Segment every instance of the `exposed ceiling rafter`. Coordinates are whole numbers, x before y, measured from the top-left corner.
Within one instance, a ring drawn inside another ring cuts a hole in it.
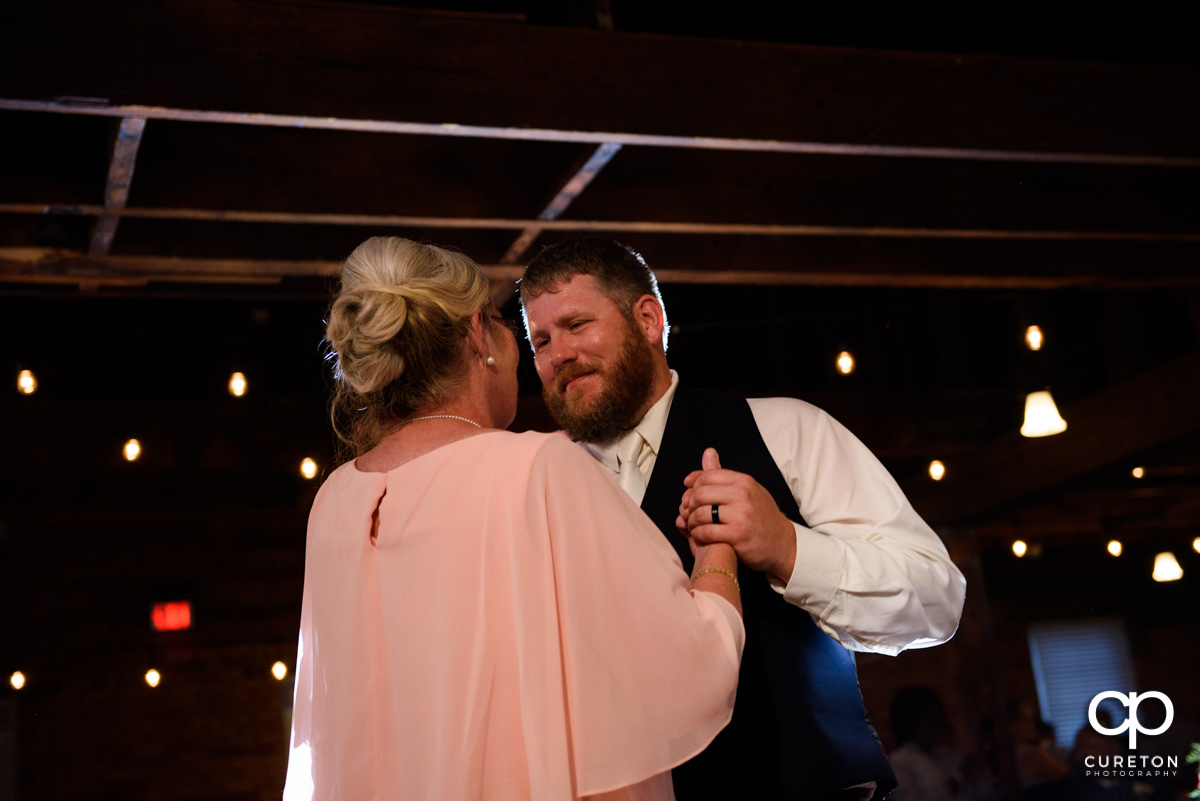
[[[1066,482],[1090,472],[1103,469],[1168,442],[1200,432],[1200,353],[1192,353],[1111,387],[1065,408],[1062,413],[1068,424],[1066,432],[1050,437],[1029,439],[1012,432],[984,447],[980,452],[947,465],[946,479],[935,483],[925,480],[912,481],[905,489],[914,506],[934,525],[960,524],[1005,507],[1045,495]]]
[[[1082,230],[1023,230],[827,225],[681,222],[644,220],[596,220],[518,219],[509,218],[253,211],[230,209],[147,208],[72,204],[0,203],[0,213],[39,215],[106,216],[164,220],[389,227],[539,231],[594,231],[627,233],[855,238],[951,240],[997,240],[1051,242],[1159,242],[1200,243],[1200,233]]]
[[[798,141],[707,136],[688,136],[520,127],[488,126],[453,123],[438,123],[189,109],[135,105],[111,105],[102,100],[84,98],[41,101],[0,98],[0,110],[25,111],[194,122],[383,133],[552,142],[819,155],[913,158],[1057,164],[1077,164],[1185,168],[1200,168],[1200,157],[1170,155],[1070,152],[808,141]]]
[[[120,218],[120,213],[126,205],[138,152],[145,126],[145,119],[140,117],[127,117],[121,119],[111,157],[105,195],[104,211],[95,222],[88,255],[101,256],[109,254]]]
[[[600,144],[583,165],[570,177],[538,216],[539,224],[532,224],[524,228],[521,233],[499,261],[503,264],[513,264],[519,261],[545,227],[542,223],[557,220],[562,214],[621,149],[622,145],[615,143]]]
[[[278,260],[160,256],[117,256],[93,257],[83,252],[48,248],[0,247],[0,283],[108,285],[141,285],[153,281],[192,282],[273,283],[284,277],[308,278],[337,276],[342,264],[337,261]],[[1117,289],[1166,288],[1200,289],[1200,274],[1173,276],[1125,274],[1001,274],[997,275],[940,273],[917,269],[876,271],[805,265],[803,269],[701,269],[656,267],[655,273],[660,284],[771,286],[856,287],[948,289],[1058,289],[1076,287]],[[520,278],[523,267],[518,264],[482,264],[491,280],[508,284]]]

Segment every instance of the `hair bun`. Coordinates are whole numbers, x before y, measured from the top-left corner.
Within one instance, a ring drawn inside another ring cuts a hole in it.
[[[340,374],[356,393],[365,394],[377,391],[400,376],[404,372],[405,358],[394,345],[409,319],[409,301],[404,287],[396,286],[368,285],[340,293],[330,312],[326,335],[338,357]]]

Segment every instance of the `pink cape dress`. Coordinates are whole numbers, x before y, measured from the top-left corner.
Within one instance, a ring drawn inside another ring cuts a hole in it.
[[[487,432],[442,447],[386,473],[364,473],[348,462],[327,478],[313,505],[308,533],[290,754],[284,799],[464,801],[562,801],[575,798],[672,799],[669,769],[700,752],[730,719],[744,637],[741,619],[730,604],[712,593],[694,592],[678,558],[661,534],[598,464],[561,434]]]

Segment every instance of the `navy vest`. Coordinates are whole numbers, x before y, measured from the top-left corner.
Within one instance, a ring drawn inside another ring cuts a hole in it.
[[[672,772],[678,801],[749,799],[799,801],[815,800],[847,787],[873,781],[879,784],[878,799],[896,783],[874,729],[868,720],[858,683],[853,655],[816,626],[807,612],[790,604],[769,586],[765,574],[739,567],[746,638],[733,719],[704,752]],[[788,518],[803,523],[796,501],[762,439],[747,403],[705,390],[690,390],[681,383],[675,393],[660,450],[641,506],[671,542],[690,574],[694,561],[685,540],[674,527],[686,474],[700,467],[703,449],[716,447],[723,467],[749,474],[767,489]]]

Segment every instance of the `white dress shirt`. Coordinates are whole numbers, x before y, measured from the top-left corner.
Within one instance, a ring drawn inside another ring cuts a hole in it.
[[[965,580],[936,533],[919,517],[882,463],[848,430],[820,408],[794,398],[747,399],[757,427],[773,459],[788,484],[807,525],[795,524],[797,561],[786,587],[772,583],[788,602],[806,609],[820,628],[848,649],[894,655],[907,648],[929,647],[949,640],[957,628],[965,595]],[[673,370],[670,388],[635,427],[646,441],[637,462],[648,481],[656,461],[679,376]],[[618,439],[605,443],[583,445],[616,476],[620,470],[616,452]]]
[[[661,444],[671,403],[678,383],[678,374],[671,370],[671,385],[664,394],[629,432],[625,432],[610,440],[600,443],[578,443],[611,472],[615,478],[620,476],[622,444],[632,432],[637,432],[643,438],[644,442],[637,459],[638,467],[646,479],[639,493],[628,492],[640,506],[644,497],[645,487],[652,473]]]

